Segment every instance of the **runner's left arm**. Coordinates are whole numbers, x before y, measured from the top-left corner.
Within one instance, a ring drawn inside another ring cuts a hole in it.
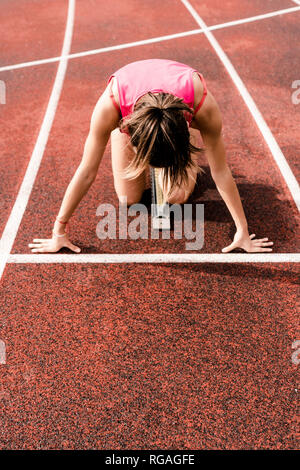
[[[233,242],[221,251],[226,252],[239,247],[248,252],[267,251],[272,251],[272,248],[266,248],[274,243],[268,242],[266,238],[254,240],[255,234],[249,236],[248,225],[237,186],[233,177],[226,158],[226,154],[224,142],[222,135],[222,119],[219,107],[211,93],[208,92],[205,105],[197,114],[194,119],[197,127],[200,131],[203,141],[205,149],[205,153],[210,167],[211,175],[221,196],[225,203],[234,221],[236,228],[236,233]]]

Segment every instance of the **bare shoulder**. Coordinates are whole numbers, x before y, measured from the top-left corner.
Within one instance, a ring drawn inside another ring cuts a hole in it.
[[[194,109],[196,109],[196,108],[201,101],[204,91],[204,87],[202,82],[197,72],[194,71],[192,75],[193,80],[194,92]]]
[[[208,89],[207,91],[207,95],[202,106],[192,120],[191,127],[200,130],[201,133],[210,134],[220,134],[222,127],[222,118],[220,109],[216,100],[212,94]],[[203,85],[199,76],[193,73],[194,84],[195,102],[195,107],[199,104],[202,98],[204,89]]]
[[[118,87],[117,80],[114,76],[111,81],[111,90],[113,94],[115,100],[118,105],[120,106],[119,97]],[[108,88],[110,85],[109,83]]]
[[[111,84],[108,84],[104,91],[98,100],[95,106],[92,114],[91,123],[91,128],[97,132],[104,131],[110,132],[118,126],[119,121],[120,117],[118,112],[110,96],[111,89],[110,91]]]

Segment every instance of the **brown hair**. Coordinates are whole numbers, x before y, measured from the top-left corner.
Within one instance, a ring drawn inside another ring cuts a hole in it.
[[[127,131],[130,136],[131,143],[136,149],[136,153],[124,173],[124,177],[128,179],[133,179],[140,175],[146,168],[149,164],[154,167],[163,168],[163,183],[164,187],[169,187],[169,195],[175,186],[187,183],[188,179],[187,168],[194,168],[198,172],[205,172],[195,162],[191,156],[192,153],[201,152],[201,149],[193,145],[190,141],[190,136],[185,115],[187,113],[193,114],[193,110],[181,99],[173,95],[166,93],[162,93],[154,94],[149,91],[136,105],[131,115],[121,120],[119,126],[121,131]]]

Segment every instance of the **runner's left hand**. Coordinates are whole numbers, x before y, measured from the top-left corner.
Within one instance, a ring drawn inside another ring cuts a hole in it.
[[[248,232],[241,232],[237,231],[235,235],[232,243],[226,247],[223,248],[221,252],[226,253],[236,248],[241,248],[248,252],[268,252],[272,251],[272,248],[267,248],[271,245],[273,245],[273,242],[269,242],[267,238],[257,239],[253,238],[257,235],[251,233],[250,237]]]

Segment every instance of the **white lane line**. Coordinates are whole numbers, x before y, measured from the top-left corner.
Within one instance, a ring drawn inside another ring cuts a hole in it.
[[[164,253],[162,254],[69,254],[11,254],[8,258],[8,263],[32,263],[36,264],[49,263],[117,263],[210,263],[300,263],[300,253],[255,253],[251,254],[245,253],[232,253],[224,254],[220,253],[204,254],[182,254]]]
[[[70,54],[65,57],[68,59],[73,59],[118,50],[135,47],[180,38],[204,33],[204,29],[200,28],[184,32],[161,36],[148,39],[101,48]],[[286,9],[278,10],[268,13],[246,18],[210,26],[206,27],[208,31],[212,31],[261,20],[277,16],[300,11],[300,7],[293,7]],[[59,61],[62,57],[53,57],[49,58],[0,67],[0,72],[12,70],[51,63]]]
[[[182,32],[164,36],[156,37],[145,40],[138,41],[112,46],[96,49],[91,50],[78,53],[69,54],[66,58],[71,59],[108,52],[149,44],[164,41],[183,37],[192,35],[197,34],[202,31],[199,29]],[[61,58],[59,57],[52,58],[22,63],[10,66],[5,66],[0,68],[0,72],[10,70],[32,66],[40,65],[58,61]]]
[[[68,60],[65,56],[69,53],[71,45],[73,31],[75,8],[75,0],[69,0],[68,9],[68,13],[63,46],[62,51],[62,57],[59,63],[55,80],[47,108],[33,152],[11,213],[5,227],[0,243],[0,279],[1,279],[8,257],[12,247],[21,221],[27,205],[44,152],[55,115],[63,84],[67,67]]]
[[[203,20],[192,6],[188,0],[180,0],[185,6],[198,24],[203,30],[205,35],[221,61],[226,69],[238,90],[244,100],[256,123],[269,148],[286,184],[290,191],[298,210],[300,211],[300,187],[290,167],[277,142],[271,131],[257,107],[254,101],[230,60],[213,35],[208,29],[205,22]]]
[[[6,348],[5,344],[3,340],[0,340],[0,364],[2,365],[6,364]]]
[[[298,5],[300,5],[300,0],[291,0]]]

